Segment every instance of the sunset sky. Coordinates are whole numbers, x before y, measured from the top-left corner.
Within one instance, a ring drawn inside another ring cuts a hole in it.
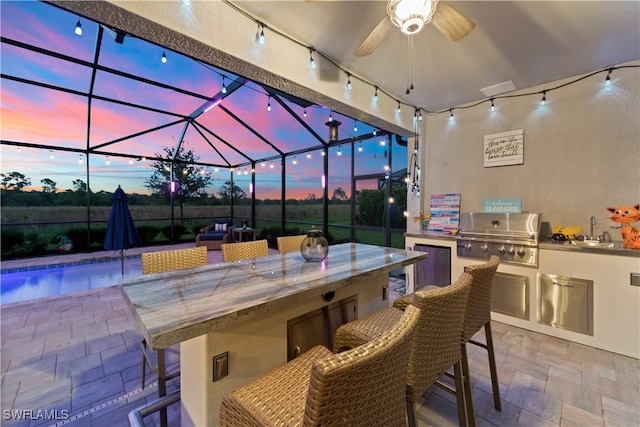
[[[120,45],[106,30],[100,46],[98,65],[107,69],[97,70],[91,103],[87,96],[91,88],[92,62],[95,55],[98,24],[45,3],[28,1],[1,1],[1,37],[61,54],[85,62],[79,64],[5,43],[1,44],[2,73],[9,77],[30,80],[69,91],[51,89],[3,77],[0,104],[2,141],[37,144],[52,148],[42,149],[3,144],[0,152],[2,174],[17,171],[32,179],[32,189],[39,189],[42,178],[55,180],[59,190],[69,189],[74,179],[86,180],[87,158],[78,152],[60,151],[59,147],[96,150],[103,153],[89,155],[90,185],[93,191],[113,191],[119,184],[129,193],[148,193],[143,181],[150,175],[149,162],[138,159],[164,153],[163,147],[173,147],[185,129],[184,119],[221,92],[223,85],[229,86],[238,76],[128,35]],[[256,198],[280,198],[280,160],[260,162],[279,153],[222,110],[228,109],[275,147],[285,153],[319,146],[320,142],[288,113],[263,87],[248,81],[236,91],[225,97],[219,105],[197,117],[196,126],[188,125],[184,138],[186,148],[192,149],[215,180],[208,192],[214,194],[229,177],[227,166],[245,163],[250,159],[256,160]],[[304,198],[310,194],[321,195],[321,151],[312,151],[309,159],[305,153],[287,159],[286,173],[287,198]],[[374,131],[370,126],[315,105],[306,108],[285,99],[287,106],[297,114],[322,138],[328,138],[326,122],[330,115],[343,123],[338,130],[340,140]],[[388,161],[389,139],[377,136],[355,145],[356,174],[384,173]],[[331,148],[329,155],[329,193],[339,186],[348,191],[350,187],[350,167],[349,144]],[[406,148],[393,142],[393,171],[406,168]],[[234,173],[238,183],[248,193],[248,168],[241,168]],[[165,88],[109,72],[110,68],[174,88]],[[73,31],[79,18],[84,33],[78,37]],[[163,51],[168,59],[166,63],[160,62]],[[118,157],[127,153],[140,158]],[[149,133],[145,131],[162,126],[167,126]],[[113,103],[111,99],[130,104]]]

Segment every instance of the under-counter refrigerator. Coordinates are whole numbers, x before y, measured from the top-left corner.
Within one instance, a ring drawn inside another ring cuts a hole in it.
[[[445,286],[451,284],[451,248],[431,245],[414,244],[413,250],[429,253],[429,258],[414,263],[415,273],[415,281],[414,286],[416,290],[428,285]]]

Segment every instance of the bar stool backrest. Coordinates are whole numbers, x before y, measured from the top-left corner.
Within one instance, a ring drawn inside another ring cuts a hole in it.
[[[141,257],[142,269],[142,275],[151,274],[183,269],[206,265],[208,264],[207,248],[205,246],[192,248],[142,253]]]
[[[407,309],[394,328],[379,338],[349,350],[323,358],[313,364],[305,409],[303,426],[336,425],[369,426],[376,425],[396,425],[406,417],[406,370],[410,352],[411,343],[421,310],[412,306]]]
[[[456,282],[448,286],[436,289],[422,290],[415,292],[411,303],[408,307],[416,306],[421,309],[422,314],[415,332],[408,367],[407,392],[413,402],[418,401],[421,395],[452,366],[461,360],[461,335],[465,313],[472,281],[472,276],[464,272]]]
[[[464,342],[468,341],[491,320],[490,315],[493,283],[500,259],[498,256],[492,255],[488,262],[483,264],[472,265],[465,267],[465,272],[469,273],[473,278],[469,298],[468,306],[465,318],[463,336]]]
[[[260,257],[269,255],[268,244],[267,240],[258,240],[256,241],[252,241],[233,243],[222,244],[221,246],[222,258],[224,262],[238,261],[244,259]]]
[[[298,251],[300,250],[300,246],[302,242],[306,237],[306,235],[296,235],[294,236],[287,236],[277,237],[277,243],[278,249],[280,254],[291,252]]]

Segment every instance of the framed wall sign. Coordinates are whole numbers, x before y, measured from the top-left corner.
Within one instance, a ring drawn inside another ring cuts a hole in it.
[[[524,139],[523,130],[519,130],[489,135],[485,135],[484,140],[484,168],[492,167],[523,164]]]

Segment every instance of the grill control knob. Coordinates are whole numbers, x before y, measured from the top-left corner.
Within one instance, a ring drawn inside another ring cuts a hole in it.
[[[515,253],[516,252],[514,247],[512,247],[514,246],[510,247],[508,251],[507,251],[509,255],[514,255]]]
[[[501,246],[498,250],[498,251],[500,254],[504,254],[506,252],[506,248],[503,246]]]
[[[481,246],[481,250],[484,252],[488,252],[488,248],[489,249],[487,245],[485,244]]]
[[[519,257],[524,257],[525,253],[525,250],[522,248],[521,248],[516,252]]]

